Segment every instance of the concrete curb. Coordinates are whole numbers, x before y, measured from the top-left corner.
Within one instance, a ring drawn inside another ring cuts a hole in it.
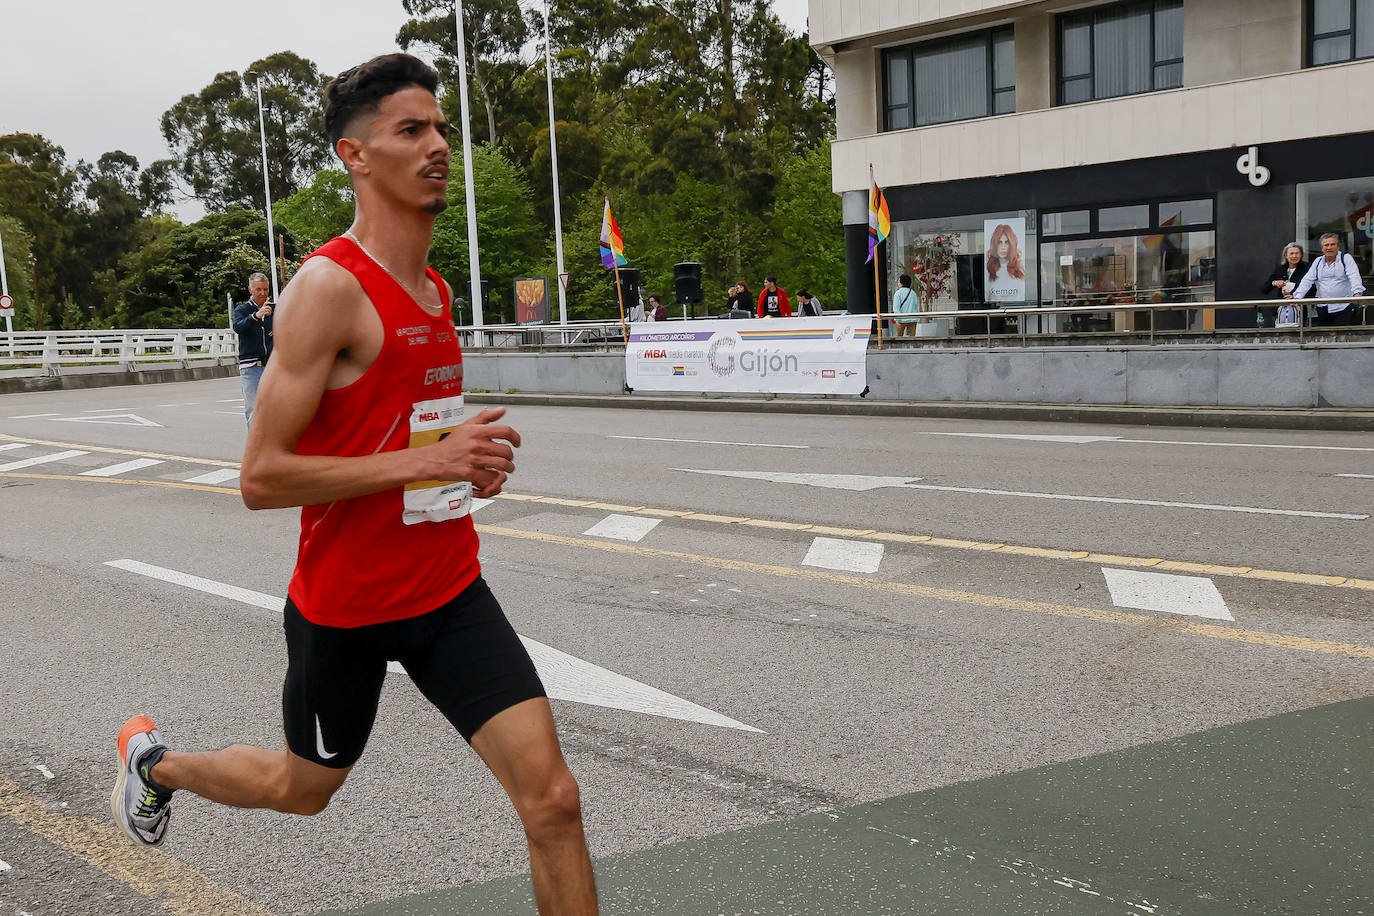
[[[0,394],[80,389],[179,382],[236,376],[238,372],[236,363],[192,366],[156,366],[130,372],[125,370],[90,372],[77,372],[52,376],[14,376],[0,379]]]
[[[922,418],[947,418],[1142,425],[1356,431],[1374,431],[1374,411],[1331,409],[1261,409],[1177,407],[1134,407],[1086,405],[879,401],[864,399],[776,399],[725,397],[660,397],[637,395],[575,395],[475,392],[464,395],[467,402],[474,404],[573,407],[610,407],[623,409],[680,410]]]

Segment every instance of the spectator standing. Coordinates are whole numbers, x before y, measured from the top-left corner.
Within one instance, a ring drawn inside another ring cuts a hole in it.
[[[919,309],[919,299],[911,287],[911,277],[903,273],[899,278],[899,288],[893,293],[892,312],[912,315],[912,317],[901,317],[894,319],[898,336],[917,336],[917,321],[915,314]]]
[[[1285,293],[1292,292],[1308,271],[1311,265],[1305,260],[1303,248],[1295,241],[1285,246],[1280,264],[1269,276],[1262,290],[1262,296],[1266,298],[1282,299]],[[1282,326],[1294,326],[1300,322],[1295,322],[1297,306],[1286,305],[1279,307],[1261,307],[1256,310],[1257,327],[1280,326],[1280,312],[1282,312]]]
[[[738,311],[746,312],[746,316],[737,316],[733,314],[729,317],[752,317],[755,310],[755,304],[745,283],[741,282],[730,288],[727,298],[727,310],[732,313]]]
[[[650,321],[661,322],[667,320],[667,313],[666,308],[657,295],[650,295],[648,301],[648,312]]]
[[[234,307],[232,314],[232,326],[238,337],[239,372],[244,404],[245,424],[250,425],[260,380],[272,350],[274,305],[270,300],[270,280],[265,274],[258,272],[251,275],[248,282],[249,300]]]
[[[807,289],[798,290],[797,296],[799,303],[799,314],[803,317],[822,317],[823,311],[821,303],[818,297],[813,296]]]
[[[760,293],[757,305],[757,317],[764,318],[792,317],[792,312],[787,292],[778,286],[776,278],[770,275],[765,281],[765,287]]]
[[[629,311],[629,323],[641,323],[648,320],[643,303],[637,300]]]
[[[1320,298],[1332,298],[1346,295],[1363,296],[1365,288],[1357,266],[1352,256],[1340,251],[1338,234],[1327,233],[1321,236],[1322,257],[1314,262],[1294,291],[1284,294],[1287,299],[1303,299],[1315,284]],[[1350,303],[1334,303],[1326,306],[1317,305],[1316,325],[1331,326],[1358,322]]]

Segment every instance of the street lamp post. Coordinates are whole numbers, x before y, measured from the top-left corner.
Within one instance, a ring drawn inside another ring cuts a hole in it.
[[[455,0],[455,24],[459,78],[460,105],[468,236],[470,285],[473,326],[480,327],[484,320],[481,295],[481,287],[474,191],[471,136],[467,79],[466,52],[462,0]],[[486,336],[479,331],[479,342]]]
[[[568,321],[564,269],[563,244],[561,226],[561,204],[560,199],[552,75],[550,29],[550,0],[545,0],[544,9],[546,74],[549,117],[549,134],[552,174],[552,187],[556,249],[556,260],[560,313],[560,324],[566,325]]]
[[[268,174],[268,162],[265,135],[265,121],[260,80],[255,85],[259,112],[262,161],[268,234],[269,262],[268,273],[272,290],[272,299],[274,303],[278,301],[279,291],[275,267],[276,259],[271,195]]]

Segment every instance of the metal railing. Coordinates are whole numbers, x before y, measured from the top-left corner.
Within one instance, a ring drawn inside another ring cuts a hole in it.
[[[948,333],[918,335],[917,341],[1018,341],[1024,346],[1039,337],[1130,338],[1151,343],[1183,335],[1267,338],[1277,334],[1295,334],[1300,342],[1313,332],[1309,312],[1318,305],[1351,302],[1350,318],[1359,321],[1374,314],[1374,297],[1307,298],[1300,303],[1298,326],[1289,328],[1217,328],[1206,314],[1227,309],[1270,309],[1286,302],[1274,299],[1203,302],[1121,303],[1062,306],[994,308],[856,315],[866,319],[914,319],[918,325],[931,326],[942,320],[952,323]],[[237,335],[227,329],[147,329],[0,333],[0,370],[40,370],[57,375],[63,366],[124,365],[131,370],[141,364],[174,362],[188,367],[237,357]],[[536,351],[555,348],[616,348],[624,346],[624,328],[618,319],[539,325],[491,324],[458,327],[464,348]],[[1076,316],[1109,316],[1110,329],[1046,328],[1050,317],[1066,316],[1071,324]],[[1185,313],[1181,328],[1160,326],[1161,313]],[[1361,323],[1319,329],[1374,334],[1374,328]],[[959,333],[957,323],[980,320],[984,327],[976,333]],[[994,323],[1015,320],[1015,330],[994,329]],[[897,338],[884,328],[883,344],[912,338]],[[684,323],[684,319],[674,318],[663,324]],[[827,318],[841,314],[830,310]]]
[[[122,364],[132,369],[139,364],[175,362],[188,366],[198,363],[216,361],[237,356],[237,335],[230,329],[132,329],[124,330],[62,331],[0,333],[0,369],[17,369],[41,367],[53,374],[63,366]]]

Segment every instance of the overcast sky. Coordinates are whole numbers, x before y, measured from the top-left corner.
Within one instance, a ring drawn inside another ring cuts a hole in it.
[[[160,115],[184,95],[201,90],[221,71],[238,71],[276,51],[289,49],[315,62],[323,72],[331,75],[380,53],[397,50],[393,38],[406,17],[400,0],[238,0],[229,4],[162,0],[60,0],[56,2],[0,0],[0,133],[37,132],[64,149],[70,165],[118,148],[135,155],[143,165],[170,155],[159,132]],[[806,0],[772,0],[783,21],[796,33],[805,28]],[[197,208],[177,208],[183,218],[197,218]]]

